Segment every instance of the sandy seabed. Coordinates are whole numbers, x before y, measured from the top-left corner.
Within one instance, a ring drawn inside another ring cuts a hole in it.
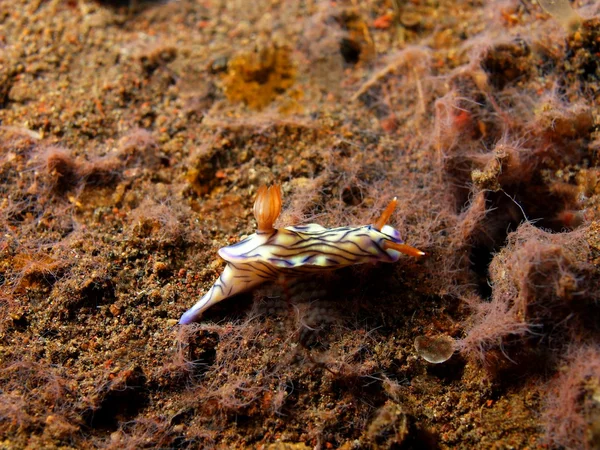
[[[58,449],[217,448],[302,449],[600,448],[600,8],[591,0],[578,1],[550,15],[536,3],[515,0],[497,1],[162,1],[25,0],[0,2],[0,448]],[[196,325],[180,326],[177,319],[207,291],[223,269],[216,250],[256,231],[252,207],[258,187],[274,183],[282,184],[283,209],[278,226],[318,223],[327,227],[371,224],[395,195],[400,203],[390,222],[409,244],[427,252],[423,258],[404,257],[395,264],[361,265],[300,279],[284,279],[214,305]],[[449,341],[456,351],[448,361],[432,365],[422,356],[441,354]]]

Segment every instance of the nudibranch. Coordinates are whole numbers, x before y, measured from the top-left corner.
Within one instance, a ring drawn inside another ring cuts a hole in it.
[[[219,249],[218,254],[227,263],[223,272],[208,292],[191,308],[184,313],[179,320],[179,324],[188,324],[198,320],[203,312],[213,305],[229,297],[256,287],[269,280],[275,280],[281,276],[296,276],[317,271],[335,270],[352,265],[375,262],[396,262],[402,253],[412,256],[423,256],[423,252],[404,243],[397,230],[386,224],[397,205],[397,198],[392,200],[375,223],[358,227],[341,227],[328,229],[316,224],[286,227],[277,229],[273,226],[281,211],[282,202],[280,185],[273,185],[267,189],[266,185],[259,188],[254,205],[254,214],[257,221],[257,232],[238,243]]]

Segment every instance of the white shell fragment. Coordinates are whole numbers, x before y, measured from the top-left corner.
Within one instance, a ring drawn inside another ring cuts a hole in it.
[[[423,336],[419,336],[414,340],[414,345],[417,352],[422,358],[431,363],[438,364],[447,361],[453,354],[456,348],[455,342],[452,337],[445,335],[433,336],[435,337]]]

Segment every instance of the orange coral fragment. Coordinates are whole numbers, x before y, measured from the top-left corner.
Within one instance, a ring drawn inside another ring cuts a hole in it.
[[[392,23],[393,19],[393,15],[392,13],[388,13],[381,16],[380,16],[374,20],[373,25],[375,28],[380,29],[385,29],[389,28]]]

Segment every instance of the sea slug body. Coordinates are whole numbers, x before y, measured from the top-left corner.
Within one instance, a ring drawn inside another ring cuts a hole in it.
[[[223,272],[208,292],[191,308],[184,313],[179,320],[179,324],[188,324],[198,320],[203,312],[211,306],[229,297],[254,288],[269,280],[274,280],[283,275],[296,276],[316,271],[325,271],[334,270],[356,264],[375,262],[396,262],[402,253],[412,256],[423,256],[424,252],[405,244],[397,230],[386,224],[397,204],[396,197],[391,201],[377,221],[373,224],[357,227],[342,227],[328,229],[316,224],[288,227],[276,229],[273,225],[281,210],[281,191],[279,185],[274,185],[269,188],[262,186],[258,191],[254,207],[254,214],[258,224],[257,232],[238,243],[220,249],[218,253],[227,263]]]

